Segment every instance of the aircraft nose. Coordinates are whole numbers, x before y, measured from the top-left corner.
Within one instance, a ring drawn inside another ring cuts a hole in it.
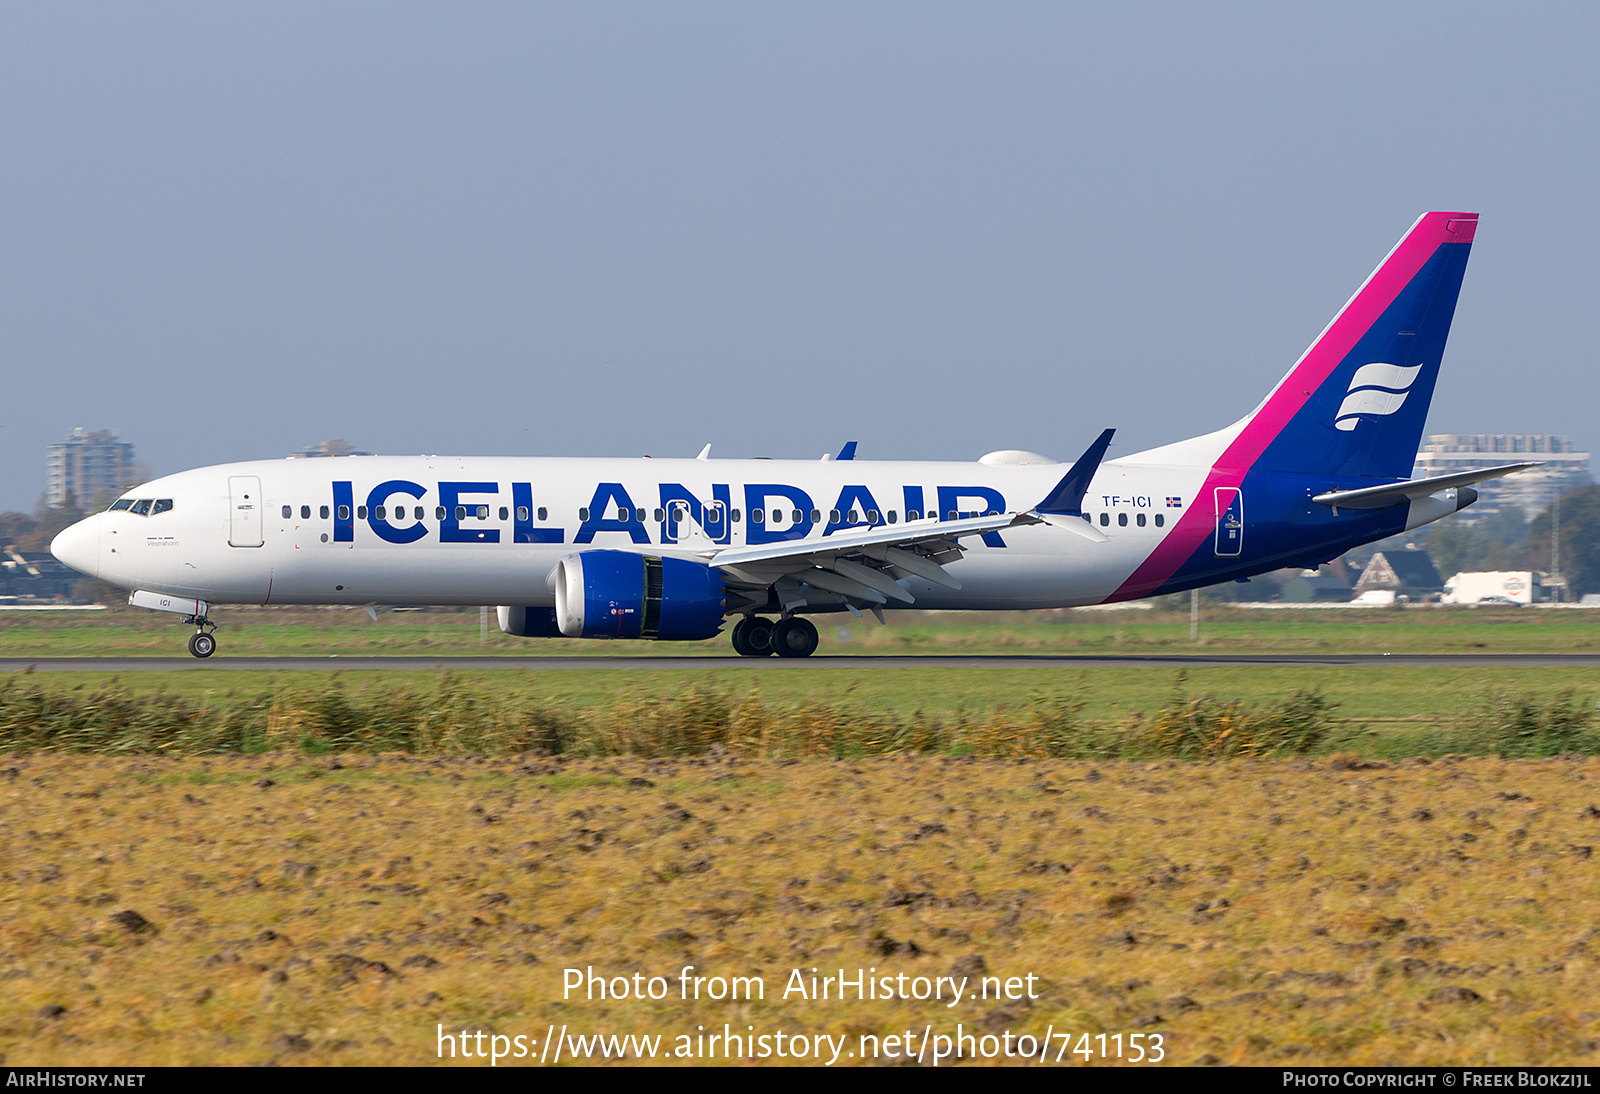
[[[100,541],[97,514],[71,525],[55,537],[50,546],[50,551],[55,558],[66,565],[90,576],[98,576],[100,549]]]

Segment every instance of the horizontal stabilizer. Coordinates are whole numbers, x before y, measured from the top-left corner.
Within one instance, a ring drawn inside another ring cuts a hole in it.
[[[1415,480],[1374,487],[1337,491],[1316,495],[1312,500],[1321,504],[1339,508],[1362,509],[1378,509],[1429,496],[1444,490],[1466,486],[1540,466],[1539,462],[1525,462],[1431,478]]]

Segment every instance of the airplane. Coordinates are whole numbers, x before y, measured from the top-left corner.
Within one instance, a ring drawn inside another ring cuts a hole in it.
[[[1410,476],[1478,220],[1477,214],[1437,211],[1422,215],[1259,406],[1226,429],[1107,461],[1113,430],[1105,429],[1069,467],[1025,450],[994,451],[974,462],[857,461],[855,441],[822,460],[712,460],[709,445],[694,459],[345,456],[236,463],[186,471],[143,484],[58,535],[50,549],[62,563],[130,591],[130,604],[179,614],[195,628],[188,650],[201,659],[216,651],[212,604],[365,606],[374,619],[379,605],[497,605],[500,629],[517,636],[696,641],[713,637],[731,621],[732,648],[742,656],[809,657],[818,647],[817,614],[895,609],[1020,610],[1114,603],[1182,591],[1290,567],[1314,567],[1355,547],[1419,527],[1472,504],[1475,483],[1538,465],[1519,463],[1422,480]]]

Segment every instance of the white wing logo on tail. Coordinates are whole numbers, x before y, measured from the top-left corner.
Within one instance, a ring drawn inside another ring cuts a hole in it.
[[[1336,414],[1335,427],[1343,431],[1353,431],[1361,415],[1386,416],[1394,413],[1404,404],[1411,386],[1424,366],[1419,364],[1408,368],[1386,363],[1369,363],[1356,370],[1347,393]]]

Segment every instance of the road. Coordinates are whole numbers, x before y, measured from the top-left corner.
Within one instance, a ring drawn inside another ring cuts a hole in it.
[[[338,656],[320,657],[219,657],[203,661],[187,657],[74,658],[70,657],[0,658],[0,672],[34,672],[315,671],[361,670],[396,671],[478,671],[501,670],[534,671],[632,669],[679,671],[778,669],[966,668],[987,666],[1011,668],[1075,668],[1132,665],[1189,666],[1353,666],[1359,665],[1600,667],[1600,653],[1562,654],[1558,653],[1368,654],[1238,654],[1112,654],[1048,654],[880,656],[820,655],[805,659],[647,656],[453,657]]]

